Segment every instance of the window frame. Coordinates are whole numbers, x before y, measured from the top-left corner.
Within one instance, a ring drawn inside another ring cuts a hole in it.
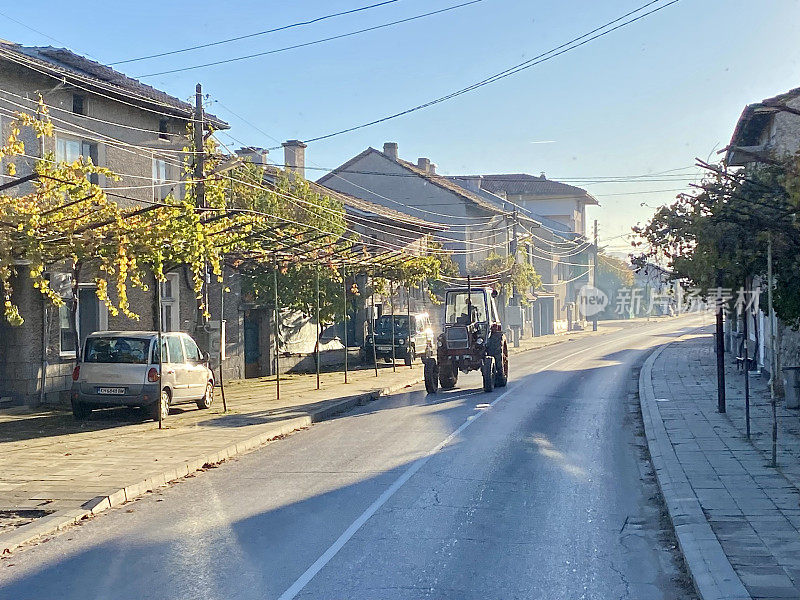
[[[166,159],[157,155],[153,155],[152,160],[152,169],[151,173],[152,187],[152,197],[154,201],[163,201],[169,193],[168,184],[168,165]],[[163,174],[158,172],[163,170]]]
[[[79,145],[78,156],[90,159],[95,166],[99,166],[99,144],[82,138],[77,136],[57,134],[55,141],[55,156],[57,162],[64,162],[71,163],[78,158],[69,161],[65,151],[65,156],[59,157],[59,148],[60,144],[75,143]],[[95,185],[99,185],[99,175],[93,172],[89,177],[89,181]]]
[[[159,282],[158,288],[161,295],[161,322],[162,332],[174,332],[181,331],[180,322],[180,278],[179,273],[165,273],[165,277],[169,283],[171,296],[164,296],[164,284],[168,282]],[[166,321],[167,309],[169,312],[169,319],[171,326],[167,329]]]
[[[87,116],[87,98],[85,94],[72,93],[72,114],[80,116]],[[80,104],[80,111],[76,110],[76,104]]]

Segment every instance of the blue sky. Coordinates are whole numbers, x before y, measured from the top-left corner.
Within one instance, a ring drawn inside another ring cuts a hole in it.
[[[588,216],[600,220],[601,239],[620,234],[674,196],[676,188],[685,188],[695,170],[672,171],[692,166],[695,156],[716,158],[715,151],[725,146],[743,106],[800,85],[800,0],[682,0],[675,5],[565,55],[457,99],[405,117],[310,145],[307,160],[314,167],[334,167],[369,146],[381,147],[385,140],[398,141],[402,158],[431,157],[441,173],[544,172],[551,178],[591,178],[668,172],[663,181],[577,184],[595,194],[603,205]],[[247,145],[276,146],[275,140],[310,138],[389,114],[447,93],[545,51],[643,4],[645,0],[484,0],[478,4],[401,25],[319,45],[217,67],[146,78],[145,82],[185,99],[201,81],[212,102],[207,109],[232,123],[231,135]],[[52,40],[0,15],[0,37],[28,45],[62,45],[106,63],[253,32],[369,4],[376,0],[342,0],[195,2],[97,2],[85,0],[79,6],[51,1],[0,6],[0,12],[59,41]],[[304,27],[190,53],[123,65],[118,69],[133,76],[267,50],[367,27],[456,4],[460,0],[401,0],[390,5]],[[271,138],[238,120],[225,106],[247,119]],[[282,151],[273,151],[272,158],[282,163]]]

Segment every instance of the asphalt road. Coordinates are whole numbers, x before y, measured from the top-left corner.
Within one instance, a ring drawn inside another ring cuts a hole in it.
[[[622,331],[568,342],[512,357],[510,385],[487,395],[481,391],[479,373],[462,376],[456,390],[429,397],[419,388],[374,402],[100,516],[36,546],[0,560],[0,599],[104,599],[172,598],[189,599],[516,599],[691,599],[643,448],[636,395],[636,373],[649,348],[701,323],[698,317],[627,325]]]

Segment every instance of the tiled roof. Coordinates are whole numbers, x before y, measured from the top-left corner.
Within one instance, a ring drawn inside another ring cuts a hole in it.
[[[587,191],[581,188],[556,181],[547,179],[542,176],[537,176],[521,173],[515,174],[499,174],[483,175],[482,187],[493,193],[503,192],[509,195],[536,195],[549,196],[558,195],[563,196],[587,198],[587,204],[596,204],[597,202]]]
[[[52,75],[100,94],[104,94],[140,106],[161,111],[182,118],[190,118],[195,108],[191,105],[162,91],[127,76],[109,67],[63,48],[47,47],[28,47],[9,42],[0,41],[0,58]],[[228,124],[214,115],[206,113],[207,121],[216,129],[228,129]]]
[[[726,160],[731,164],[737,166],[751,159],[747,156],[741,157],[736,155],[737,146],[747,147],[755,145],[762,131],[769,123],[770,115],[778,111],[778,107],[800,96],[800,86],[770,98],[765,99],[760,102],[747,105],[738,120],[729,145]]]
[[[449,228],[446,225],[430,222],[384,206],[376,203],[370,202],[343,192],[326,187],[320,183],[308,181],[310,189],[318,194],[339,200],[347,211],[348,208],[382,218],[394,223],[432,231],[443,231]],[[276,176],[283,171],[279,167],[267,164],[264,168],[266,174]]]
[[[323,183],[339,173],[347,171],[351,166],[370,153],[374,153],[404,168],[414,174],[437,186],[447,190],[483,209],[492,213],[502,215],[509,214],[496,204],[486,200],[451,181],[445,176],[428,173],[410,162],[400,159],[395,160],[379,150],[370,147],[319,179],[318,183]]]

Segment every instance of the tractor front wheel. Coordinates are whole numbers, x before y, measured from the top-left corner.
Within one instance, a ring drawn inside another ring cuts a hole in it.
[[[458,371],[452,361],[444,361],[439,363],[439,381],[442,388],[446,390],[452,389],[456,386],[458,377]]]
[[[439,383],[438,379],[439,375],[438,370],[438,365],[436,360],[432,358],[429,358],[424,361],[424,379],[426,391],[429,394],[434,394],[438,391]]]
[[[483,359],[481,367],[481,372],[483,380],[483,388],[485,392],[493,392],[495,385],[495,366],[494,357],[488,356]]]

